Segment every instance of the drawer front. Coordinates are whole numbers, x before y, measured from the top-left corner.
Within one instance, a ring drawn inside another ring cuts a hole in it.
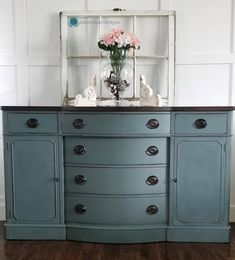
[[[167,207],[166,209],[167,201],[167,197],[158,197],[154,196],[150,197],[127,197],[123,198],[119,197],[111,197],[77,196],[66,196],[66,211],[65,215],[66,219],[66,222],[75,223],[99,224],[116,225],[128,224],[132,225],[139,224],[165,224],[167,220]]]
[[[122,135],[149,134],[170,133],[170,113],[160,113],[138,114],[131,114],[125,113],[121,114],[115,113],[99,113],[95,114],[77,113],[75,114],[63,114],[63,132],[69,134],[89,134],[112,135]]]
[[[228,115],[225,113],[216,114],[204,113],[176,113],[175,116],[175,133],[202,134],[207,133],[216,134],[218,133],[223,134],[227,133],[228,129]]]
[[[65,140],[65,163],[70,164],[96,164],[117,165],[122,164],[126,165],[135,164],[152,164],[167,163],[167,138],[80,138],[66,137]]]
[[[105,194],[123,194],[121,195],[133,194],[166,193],[166,174],[167,169],[164,167],[158,167],[130,168],[118,167],[114,168],[106,167],[93,168],[75,167],[65,167],[65,189],[66,193],[75,193]]]
[[[31,113],[8,113],[7,116],[7,126],[8,126],[6,130],[10,133],[57,133],[58,129],[58,122],[57,113],[53,114]]]

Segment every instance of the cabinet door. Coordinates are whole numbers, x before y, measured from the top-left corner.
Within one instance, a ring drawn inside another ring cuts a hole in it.
[[[226,150],[226,138],[212,137],[190,137],[186,138],[182,137],[175,138],[174,155],[174,166],[173,171],[171,174],[171,214],[174,216],[171,218],[172,224],[179,225],[185,224],[192,225],[212,225],[225,223],[227,212],[225,202],[228,191],[225,190],[226,184],[226,178],[225,174],[226,170],[226,164],[225,160]]]
[[[59,223],[59,204],[58,197],[59,175],[59,168],[58,137],[28,136],[26,137],[8,137],[5,144],[6,152],[5,164],[6,172],[7,217],[8,223]]]

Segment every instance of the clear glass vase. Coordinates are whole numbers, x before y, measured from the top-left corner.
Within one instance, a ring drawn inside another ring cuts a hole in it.
[[[109,62],[104,65],[102,79],[104,84],[108,89],[112,95],[113,99],[116,101],[121,101],[123,97],[125,90],[131,85],[133,78],[133,69],[131,65],[126,62],[127,58],[126,50],[117,48],[116,50],[110,52],[109,55]]]

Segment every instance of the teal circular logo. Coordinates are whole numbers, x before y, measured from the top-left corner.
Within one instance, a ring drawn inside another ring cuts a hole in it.
[[[79,19],[76,17],[70,17],[68,21],[69,26],[72,27],[77,27],[79,24]]]

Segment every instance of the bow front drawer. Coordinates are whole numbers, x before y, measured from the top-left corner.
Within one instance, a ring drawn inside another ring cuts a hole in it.
[[[71,137],[65,137],[65,164],[96,164],[117,165],[121,164],[125,165],[138,164],[165,164],[167,161],[167,138],[101,138],[83,137],[79,138]]]
[[[66,206],[66,211],[65,213],[66,221],[72,223],[102,224],[111,225],[122,225],[129,224],[133,225],[138,224],[165,224],[167,221],[167,197],[162,196],[162,197],[151,196],[147,197],[126,197],[124,198],[120,197],[84,196],[81,195],[77,196],[65,196]]]
[[[7,113],[6,119],[7,123],[5,127],[5,133],[53,133],[51,134],[59,132],[58,131],[58,123],[57,114],[55,113],[49,113],[45,114],[41,113]]]
[[[175,133],[180,134],[226,134],[228,131],[228,117],[227,113],[175,113]]]
[[[121,135],[156,134],[170,134],[170,113],[153,113],[143,114],[127,113],[123,114],[117,113],[75,113],[63,113],[63,132],[66,134],[86,134],[109,135]]]
[[[130,194],[162,194],[166,193],[166,174],[167,169],[164,167],[107,167],[65,167],[65,189],[66,193],[73,193],[106,194],[121,194],[125,195]]]

